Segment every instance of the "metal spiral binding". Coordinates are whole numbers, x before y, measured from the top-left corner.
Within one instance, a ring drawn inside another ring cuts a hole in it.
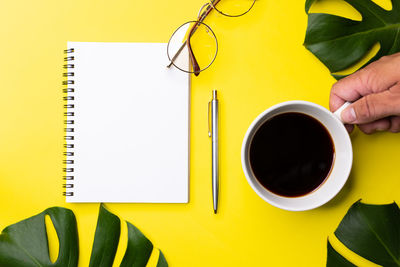
[[[66,63],[63,67],[67,71],[63,73],[63,77],[68,78],[61,83],[67,86],[67,88],[63,88],[63,92],[64,94],[63,99],[65,102],[64,109],[68,109],[64,113],[65,118],[64,123],[66,126],[64,129],[65,134],[64,139],[67,142],[63,145],[65,150],[63,155],[66,159],[63,160],[63,164],[64,166],[63,170],[64,174],[63,179],[66,181],[63,185],[64,190],[63,195],[68,197],[74,195],[74,192],[72,190],[74,187],[74,170],[73,166],[74,162],[74,152],[70,150],[74,149],[73,140],[74,142],[74,134],[75,130],[73,126],[74,124],[74,118],[75,114],[73,110],[75,106],[73,102],[75,100],[74,96],[75,88],[73,88],[75,82],[73,78],[75,74],[73,70],[75,66],[73,63],[75,57],[73,56],[74,50],[73,48],[64,50],[64,54],[67,56],[63,58]]]

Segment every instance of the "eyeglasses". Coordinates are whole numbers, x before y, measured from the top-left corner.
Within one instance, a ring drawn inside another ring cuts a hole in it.
[[[189,73],[193,73],[197,76],[204,70],[208,68],[215,60],[218,50],[218,44],[216,36],[210,27],[203,22],[210,12],[214,9],[221,14],[230,17],[238,17],[248,13],[253,6],[256,0],[211,0],[202,6],[198,14],[198,17],[196,21],[190,21],[183,24],[173,33],[168,43],[167,50],[167,54],[170,61],[168,68],[173,65],[182,71]]]

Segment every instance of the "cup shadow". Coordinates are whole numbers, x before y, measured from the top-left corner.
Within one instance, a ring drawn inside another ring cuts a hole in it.
[[[354,183],[355,179],[354,169],[352,169],[347,180],[345,184],[338,194],[332,199],[321,207],[323,209],[330,209],[335,207],[346,201],[349,198],[354,187]]]
[[[332,199],[321,207],[323,209],[330,209],[335,207],[346,201],[346,200],[350,195],[354,187],[354,184],[356,177],[354,169],[354,147],[353,150],[353,166],[350,173],[345,185],[343,187],[337,195]],[[359,134],[360,134],[358,129],[354,129],[352,133],[350,134],[352,142],[353,147],[356,140],[359,138]]]

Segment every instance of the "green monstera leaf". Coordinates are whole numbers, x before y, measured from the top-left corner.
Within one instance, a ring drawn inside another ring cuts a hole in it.
[[[78,244],[78,234],[76,220],[72,211],[68,209],[59,207],[52,207],[37,215],[5,228],[0,235],[0,267],[36,267],[40,266],[47,267],[76,267],[78,264],[79,249]],[[120,219],[115,215],[109,212],[101,203],[89,266],[104,267],[109,267],[113,266],[114,261],[120,237]],[[145,267],[153,251],[153,244],[133,225],[127,222],[128,230],[128,245],[123,259],[120,266]],[[49,215],[56,231],[59,241],[59,250],[58,257],[54,263],[50,261],[48,242],[45,220],[45,215]],[[160,250],[157,267],[168,267],[168,263]]]
[[[77,266],[78,262],[78,256],[79,252],[77,226],[75,217],[72,211],[67,209],[56,207],[48,209],[37,215],[5,228],[0,235],[0,266],[5,267],[11,267],[52,266],[56,267],[73,266]],[[59,252],[57,260],[52,264],[49,253],[48,242],[45,223],[45,215],[49,215],[56,230],[59,241]]]
[[[99,215],[95,235],[89,267],[105,267],[112,266],[117,249],[120,235],[120,221],[118,217],[105,209],[103,205],[100,205]],[[145,267],[153,251],[153,243],[143,235],[140,230],[130,223],[126,221],[128,232],[128,245],[120,266],[123,267],[127,266],[134,267]],[[168,265],[161,251],[158,258],[157,267],[167,267]]]
[[[385,267],[400,266],[400,210],[396,203],[385,205],[374,205],[364,204],[358,201],[351,207],[339,225],[335,232],[335,236],[349,249],[368,260]],[[355,266],[333,249],[328,241],[328,247],[327,266],[346,267]]]
[[[313,13],[308,12],[312,4],[321,0],[306,0],[305,9],[308,16],[308,24],[304,43],[305,47],[315,55],[322,63],[326,65],[335,78],[342,78],[343,76],[333,74],[346,69],[357,63],[366,56],[366,55],[376,43],[380,43],[380,48],[377,54],[368,61],[362,67],[378,59],[383,56],[393,54],[400,51],[400,0],[392,0],[392,10],[386,10],[381,7],[370,0],[343,0],[359,11],[362,16],[362,21],[357,21],[329,14]]]
[[[356,265],[355,265],[350,262],[336,251],[331,245],[328,240],[327,255],[327,267],[356,267]]]

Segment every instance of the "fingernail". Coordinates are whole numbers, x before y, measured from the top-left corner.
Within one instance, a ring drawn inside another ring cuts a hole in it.
[[[355,111],[353,107],[351,107],[346,109],[342,112],[341,116],[343,121],[343,122],[348,123],[352,122],[356,120],[356,116]]]

